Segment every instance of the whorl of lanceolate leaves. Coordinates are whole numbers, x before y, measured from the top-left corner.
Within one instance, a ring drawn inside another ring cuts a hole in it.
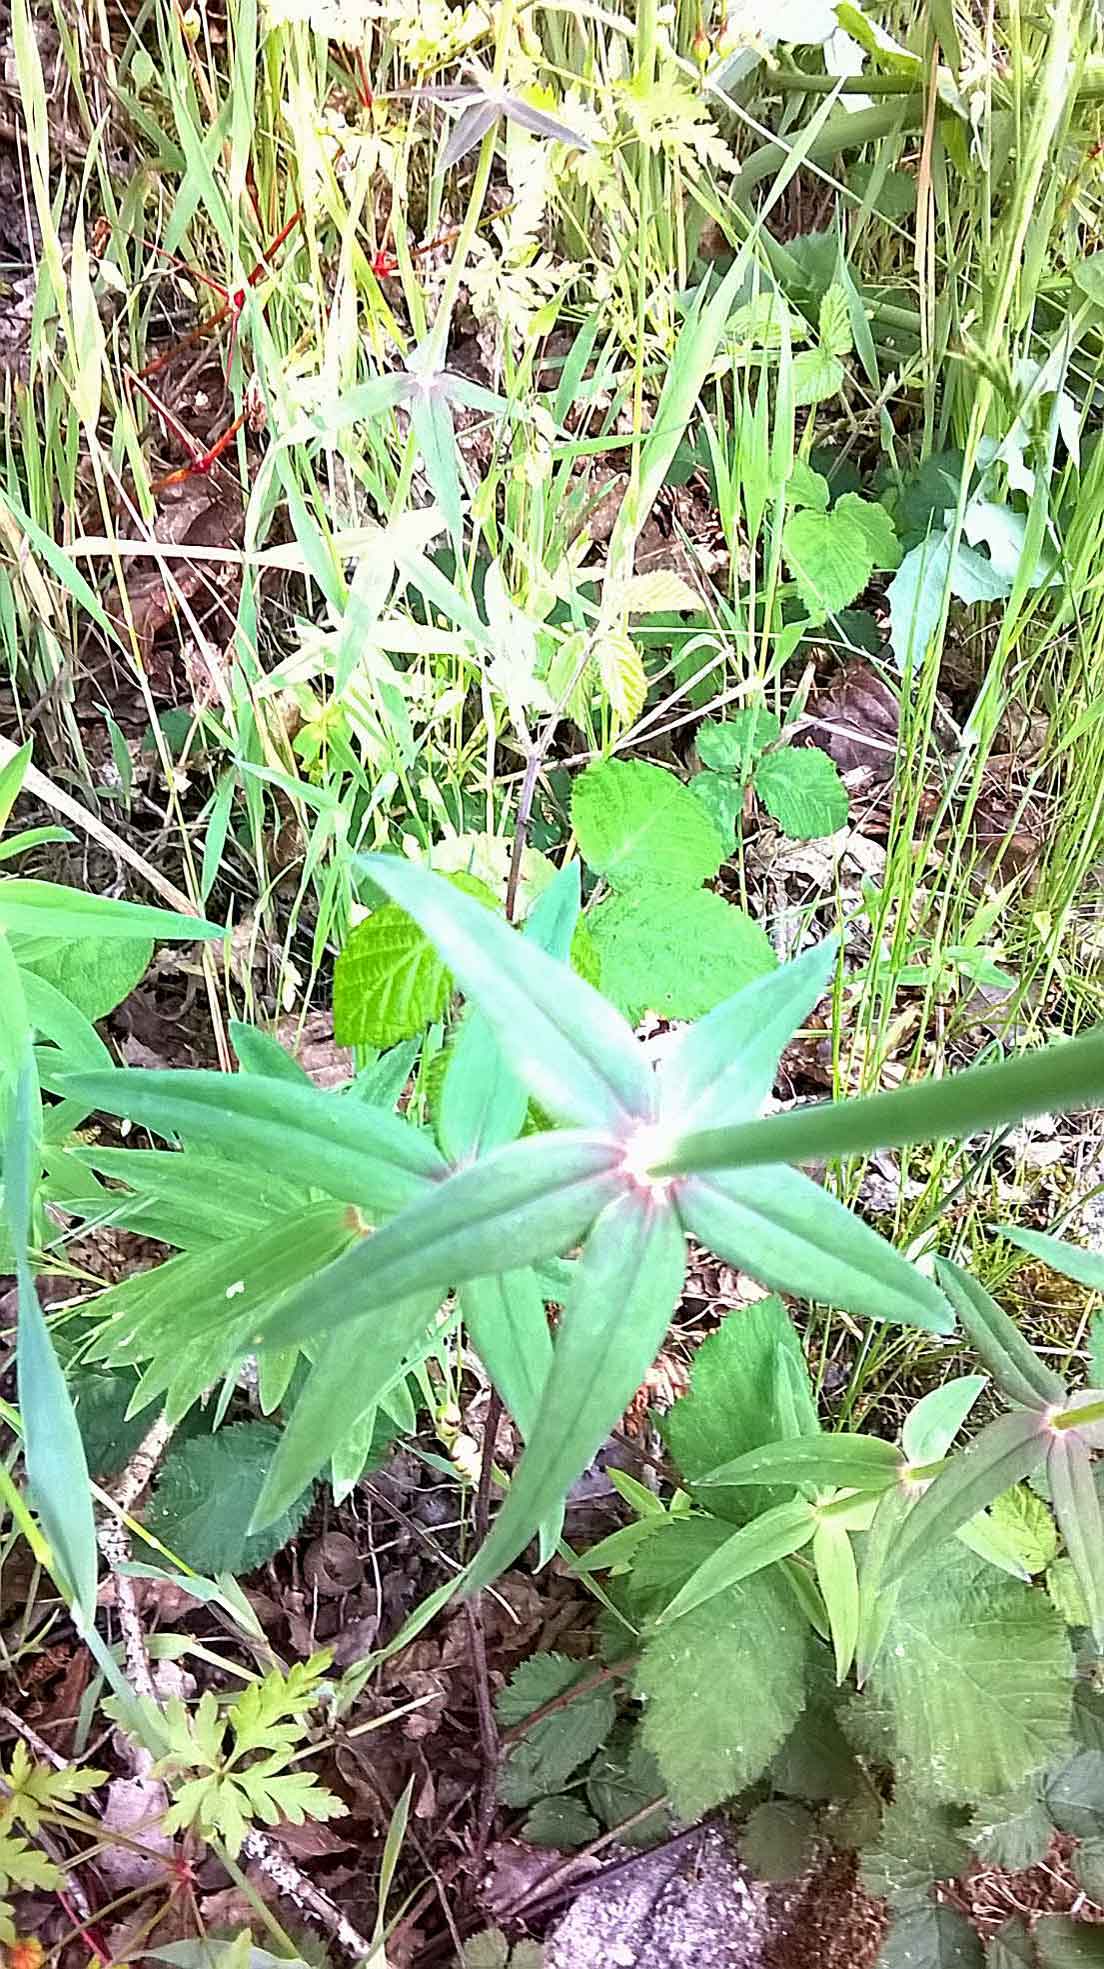
[[[369,1354],[374,1388],[360,1388],[364,1408],[394,1380],[446,1291],[497,1278],[503,1291],[465,1295],[489,1361],[526,1437],[525,1454],[469,1583],[483,1584],[516,1556],[599,1448],[647,1371],[683,1289],[687,1233],[765,1284],[857,1313],[948,1331],[955,1317],[942,1290],[793,1164],[802,1160],[975,1132],[1039,1110],[1081,1105],[1104,1092],[1104,1034],[890,1094],[759,1118],[784,1046],[824,993],[837,956],[831,941],[759,978],[680,1035],[657,1071],[621,1016],[563,961],[579,906],[578,868],[564,868],[521,935],[449,883],[401,858],[372,855],[358,865],[428,936],[474,1008],[449,1058],[442,1101],[451,1169],[410,1125],[306,1088],[186,1074],[92,1074],[65,1082],[67,1095],[231,1155],[280,1138],[287,1167],[299,1161],[313,1185],[389,1218],[368,1238],[351,1222],[347,1249],[288,1289],[251,1323],[251,1342],[273,1348],[334,1336],[333,1353],[318,1351],[314,1373],[339,1385],[341,1338]],[[319,1468],[334,1444],[301,1439],[266,1485],[253,1523],[267,1523]],[[581,1244],[551,1357],[533,1269]],[[561,1127],[519,1141],[526,1091]]]

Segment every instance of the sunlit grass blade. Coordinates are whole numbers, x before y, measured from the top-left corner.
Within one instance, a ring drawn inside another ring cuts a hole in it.
[[[692,1611],[729,1587],[800,1550],[813,1538],[817,1523],[815,1509],[805,1500],[799,1498],[768,1509],[722,1544],[697,1569],[658,1617],[657,1625],[665,1625]]]
[[[295,1292],[263,1329],[264,1344],[279,1346],[314,1338],[356,1317],[433,1287],[454,1288],[472,1278],[499,1272],[506,1253],[512,1265],[531,1263],[560,1253],[579,1239],[620,1184],[610,1143],[590,1133],[565,1131],[512,1143],[447,1178]]]
[[[1011,1401],[1038,1410],[1063,1399],[1064,1387],[1059,1377],[1040,1359],[1006,1313],[972,1275],[949,1260],[939,1259],[936,1265],[937,1274],[977,1357]]]
[[[961,1138],[1009,1124],[1041,1112],[1074,1112],[1104,1101],[1104,1028],[1097,1028],[1078,1039],[1047,1046],[1034,1053],[889,1092],[841,1102],[825,1102],[756,1121],[688,1134],[652,1172],[657,1176],[844,1157],[915,1143]]]
[[[1019,1411],[1003,1416],[983,1429],[967,1448],[949,1462],[914,1505],[886,1559],[882,1576],[885,1583],[899,1578],[1003,1492],[1038,1468],[1046,1457],[1049,1435],[1036,1412]]]
[[[616,1011],[564,963],[555,961],[449,883],[410,862],[392,856],[372,855],[359,860],[361,870],[411,915],[435,945],[463,988],[493,1025],[507,1059],[549,1114],[583,1126],[621,1128],[629,1117],[651,1114],[655,1087],[641,1048]]]
[[[680,1293],[685,1271],[685,1240],[674,1209],[635,1189],[621,1192],[602,1213],[591,1232],[562,1318],[539,1412],[522,1459],[487,1541],[474,1561],[466,1584],[471,1590],[486,1585],[516,1557],[602,1445],[642,1381],[663,1338]]]
[[[315,1187],[373,1214],[397,1212],[446,1171],[446,1165],[429,1138],[391,1112],[315,1088],[251,1074],[224,1075],[188,1070],[162,1072],[133,1070],[65,1077],[58,1082],[59,1091],[96,1109],[126,1117],[160,1134],[205,1146],[233,1159],[271,1168],[276,1143],[281,1166]]]
[[[678,1208],[688,1229],[707,1247],[770,1287],[871,1317],[911,1323],[944,1332],[954,1323],[939,1289],[827,1191],[799,1171],[782,1164],[775,1167],[720,1171],[684,1182],[678,1190]]]
[[[163,940],[219,940],[227,934],[224,926],[154,907],[106,898],[53,883],[21,878],[0,880],[0,930],[24,934],[61,937],[146,938],[153,936]]]
[[[663,1063],[660,1076],[660,1110],[665,1120],[678,1127],[708,1127],[725,1119],[744,1119],[756,1114],[773,1087],[781,1051],[826,990],[836,958],[839,942],[833,937],[751,983],[679,1034]]]

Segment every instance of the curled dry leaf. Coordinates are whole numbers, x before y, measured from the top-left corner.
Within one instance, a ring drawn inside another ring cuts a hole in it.
[[[891,780],[895,766],[899,725],[899,708],[895,695],[870,666],[856,659],[846,664],[828,688],[817,695],[812,707],[817,723],[811,731],[816,744],[828,753],[843,774],[860,767],[868,771],[876,782]]]
[[[354,1591],[363,1578],[363,1564],[354,1541],[342,1532],[330,1532],[312,1541],[303,1559],[303,1572],[308,1585],[321,1596],[338,1596]]]
[[[173,1849],[172,1839],[161,1829],[169,1801],[163,1783],[145,1773],[132,1778],[113,1780],[109,1786],[101,1823],[105,1842],[96,1857],[97,1870],[113,1893],[122,1893],[161,1880]],[[111,1838],[112,1833],[120,1835],[116,1841]]]

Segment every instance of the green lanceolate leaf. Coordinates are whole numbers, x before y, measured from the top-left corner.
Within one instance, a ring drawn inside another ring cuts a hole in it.
[[[640,1047],[616,1012],[566,964],[553,960],[440,878],[396,856],[371,855],[358,861],[363,873],[409,912],[437,947],[463,989],[493,1025],[506,1057],[549,1115],[585,1126],[622,1128],[627,1119],[652,1113],[653,1084]]]
[[[980,1375],[957,1377],[924,1396],[909,1413],[902,1428],[902,1448],[909,1462],[915,1464],[929,1463],[944,1457],[962,1425],[987,1383],[988,1376]]]
[[[226,1075],[196,1071],[169,1072],[122,1070],[113,1073],[66,1076],[60,1090],[88,1106],[124,1116],[161,1134],[199,1143],[231,1158],[293,1171],[314,1187],[375,1215],[399,1211],[447,1168],[430,1139],[397,1116],[347,1097],[252,1074]]]
[[[950,1261],[940,1258],[936,1264],[937,1274],[977,1356],[1010,1400],[1037,1410],[1062,1400],[1064,1393],[1063,1383],[1040,1359],[1006,1313],[970,1274]]]
[[[250,1521],[250,1532],[255,1532],[279,1518],[316,1477],[367,1410],[373,1408],[436,1313],[440,1295],[429,1291],[362,1316],[321,1344],[314,1364],[275,1449]]]
[[[1104,1523],[1099,1496],[1094,1483],[1092,1460],[1088,1447],[1070,1432],[1054,1433],[1047,1456],[1047,1472],[1055,1515],[1083,1594],[1095,1642],[1104,1649]]]
[[[1049,1437],[1037,1412],[1017,1411],[989,1424],[965,1449],[945,1466],[912,1508],[886,1561],[883,1577],[887,1582],[904,1574],[1013,1484],[1019,1482],[1044,1461]]]
[[[1090,1251],[1049,1234],[1001,1226],[1000,1235],[1030,1254],[1039,1258],[1054,1270],[1095,1291],[1104,1293],[1104,1255]]]
[[[38,1033],[58,1048],[63,1068],[68,1071],[113,1071],[111,1055],[88,1018],[53,984],[24,969],[22,976],[25,1001],[31,1023]]]
[[[231,1043],[242,1070],[250,1074],[275,1079],[297,1086],[313,1085],[304,1068],[280,1043],[273,1035],[241,1021],[229,1020],[228,1027]]]
[[[1021,1057],[889,1092],[842,1102],[827,1102],[727,1128],[712,1128],[687,1135],[651,1173],[660,1176],[855,1155],[922,1142],[965,1137],[1043,1112],[1074,1112],[1104,1100],[1104,1026],[1072,1041],[1051,1045]]]
[[[290,1296],[263,1330],[264,1344],[278,1346],[313,1339],[346,1321],[433,1287],[443,1290],[500,1270],[505,1251],[515,1266],[557,1255],[579,1239],[620,1185],[616,1147],[603,1137],[579,1131],[561,1131],[509,1144],[450,1176]]]
[[[662,1067],[660,1077],[660,1110],[664,1123],[683,1130],[707,1128],[722,1120],[745,1119],[755,1115],[772,1090],[782,1050],[827,989],[838,953],[838,939],[831,938],[742,988],[698,1022],[679,1034]]]
[[[837,1686],[843,1683],[854,1659],[859,1636],[860,1604],[858,1577],[854,1551],[849,1534],[843,1526],[823,1517],[816,1526],[812,1548],[818,1583],[828,1615],[835,1657]]]
[[[520,1464],[488,1540],[474,1562],[468,1583],[471,1590],[485,1585],[513,1560],[599,1449],[643,1379],[665,1332],[682,1287],[685,1269],[685,1242],[676,1212],[649,1193],[633,1188],[616,1195],[593,1226],[562,1317],[540,1410]]]
[[[27,769],[31,761],[32,741],[27,740],[21,748],[11,756],[0,771],[0,830],[6,827],[13,805],[22,787]]]
[[[24,1458],[32,1499],[51,1547],[58,1582],[89,1624],[94,1620],[97,1560],[90,1485],[83,1446],[68,1388],[52,1345],[27,1258],[33,1200],[39,1173],[40,1094],[28,1042],[13,1093],[9,1098],[10,1118],[4,1157],[5,1209],[14,1248],[18,1297],[17,1377],[19,1401],[24,1430]],[[10,1017],[18,986],[10,953],[7,965],[0,964],[0,984],[5,984],[5,1010]],[[16,1004],[15,1017],[24,1009]]]
[[[462,1287],[460,1297],[461,1311],[473,1343],[493,1384],[526,1440],[532,1433],[552,1359],[553,1351],[544,1299],[534,1272],[529,1267],[472,1280]]]
[[[440,1101],[437,1136],[445,1153],[455,1161],[471,1159],[518,1137],[529,1105],[526,1090],[503,1054],[494,1026],[483,1013],[473,1006],[449,1054]],[[567,964],[580,907],[578,865],[570,864],[561,870],[530,910],[521,934],[554,959]]]
[[[840,1433],[802,1437],[765,1444],[697,1479],[695,1486],[792,1483],[821,1485],[875,1492],[891,1488],[900,1480],[904,1467],[901,1455],[894,1445],[878,1438]]]
[[[220,939],[227,934],[223,926],[157,908],[112,899],[42,881],[16,878],[0,881],[0,930],[46,937],[115,937],[187,941]]]
[[[953,1321],[940,1290],[827,1191],[802,1173],[782,1163],[776,1167],[720,1171],[685,1181],[678,1190],[678,1209],[689,1231],[710,1249],[770,1287],[875,1318],[905,1321],[939,1331],[949,1331]]]
[[[724,1591],[802,1548],[811,1541],[818,1525],[815,1508],[805,1500],[800,1498],[769,1509],[722,1544],[697,1569],[658,1617],[658,1626],[680,1619]]]

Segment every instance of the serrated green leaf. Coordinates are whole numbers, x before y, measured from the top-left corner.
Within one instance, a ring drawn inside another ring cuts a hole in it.
[[[607,1829],[623,1825],[653,1800],[662,1798],[665,1788],[656,1760],[643,1743],[638,1730],[617,1729],[597,1753],[588,1772],[586,1790],[590,1806]],[[669,1812],[660,1804],[656,1811],[624,1834],[625,1843],[646,1848],[662,1837],[669,1823]]]
[[[799,1171],[784,1164],[771,1168],[714,1173],[685,1180],[678,1192],[678,1207],[687,1229],[707,1247],[772,1288],[879,1319],[898,1319],[944,1332],[950,1323],[945,1303],[936,1287],[826,1190]]]
[[[68,938],[43,949],[40,938],[35,937],[33,955],[20,956],[19,939],[14,939],[16,954],[24,968],[58,991],[90,1021],[101,1020],[126,999],[143,976],[152,957],[153,943],[151,937],[116,941],[99,935]]]
[[[791,507],[804,507],[819,511],[827,511],[830,503],[830,490],[828,480],[821,473],[814,470],[804,459],[796,457],[785,486],[786,504]]]
[[[148,1431],[150,1418],[138,1415],[127,1420],[127,1408],[137,1386],[137,1376],[129,1370],[100,1372],[85,1369],[70,1373],[69,1384],[90,1474],[98,1478],[112,1476],[124,1467]]]
[[[370,1237],[363,1237],[326,1269],[291,1292],[260,1330],[265,1345],[284,1346],[315,1338],[319,1333],[434,1288],[447,1289],[499,1271],[505,1247],[518,1265],[557,1255],[577,1241],[621,1186],[617,1144],[602,1136],[566,1129],[508,1144],[436,1185]]]
[[[903,1586],[869,1684],[872,1697],[892,1714],[901,1765],[919,1793],[952,1800],[1000,1795],[1064,1752],[1069,1740],[1074,1666],[1065,1630],[1043,1593],[992,1571],[956,1544],[910,1573]]]
[[[594,1223],[562,1315],[539,1414],[495,1525],[469,1573],[469,1590],[486,1584],[514,1559],[600,1447],[642,1381],[662,1339],[681,1291],[685,1270],[685,1242],[676,1212],[646,1192],[631,1188],[614,1197]]]
[[[990,1518],[1002,1539],[1008,1542],[1019,1558],[1025,1571],[1031,1575],[1044,1571],[1055,1558],[1058,1548],[1058,1538],[1056,1528],[1045,1503],[1024,1484],[1017,1484],[995,1498],[990,1509]]]
[[[747,913],[709,890],[685,890],[666,883],[643,881],[599,905],[587,919],[600,960],[603,992],[634,1025],[648,1009],[668,1019],[693,1019],[708,1012],[741,986],[775,968],[777,961],[766,934]]]
[[[282,1167],[298,1168],[314,1187],[374,1215],[399,1210],[447,1167],[429,1138],[400,1117],[347,1096],[253,1075],[225,1075],[195,1071],[158,1072],[133,1069],[60,1078],[63,1093],[108,1113],[121,1114],[156,1131],[268,1168],[277,1156]]]
[[[361,870],[405,908],[433,940],[461,985],[494,1027],[505,1056],[544,1109],[558,1119],[610,1127],[652,1111],[653,1086],[639,1046],[613,1009],[565,963],[556,961],[436,876],[397,857],[376,855],[360,859]],[[698,804],[681,789],[698,814]]]
[[[647,696],[648,682],[640,650],[627,631],[611,630],[598,637],[593,652],[601,684],[618,724],[624,726],[633,724],[643,710]]]
[[[655,1164],[652,1173],[659,1177],[709,1169],[735,1169],[859,1154],[920,1142],[964,1137],[1039,1113],[1077,1111],[1104,1098],[1104,1027],[1075,1040],[1058,1043],[1020,1057],[860,1099],[821,1103],[729,1128],[712,1129],[684,1137],[672,1154]]]
[[[678,1036],[664,1058],[660,1073],[660,1112],[663,1120],[682,1131],[756,1115],[772,1090],[782,1050],[826,991],[838,954],[838,939],[829,938],[748,984]]]
[[[849,813],[848,796],[834,761],[816,746],[797,748],[790,746],[764,756],[756,767],[754,779],[755,791],[788,839],[805,840],[826,837],[846,825]]]
[[[835,509],[825,513],[805,509],[791,513],[785,522],[782,539],[783,553],[811,621],[816,622],[851,605],[867,586],[875,566],[874,555],[865,529],[853,515]]]
[[[286,1543],[300,1525],[310,1505],[312,1490],[308,1488],[279,1519],[266,1526],[262,1534],[250,1535],[249,1526],[281,1434],[273,1424],[243,1421],[172,1448],[166,1457],[144,1523],[173,1553],[196,1571],[212,1577],[221,1572],[236,1574],[252,1571]]]
[[[731,1587],[647,1640],[636,1678],[636,1691],[645,1701],[643,1740],[656,1758],[679,1815],[690,1822],[737,1793],[762,1774],[772,1755],[793,1727],[803,1706],[807,1627],[784,1586],[765,1573]]]
[[[851,352],[853,340],[847,296],[843,287],[835,281],[821,297],[818,318],[819,345],[831,357],[842,357]]]
[[[936,1880],[954,1880],[970,1862],[970,1850],[960,1828],[960,1815],[950,1808],[917,1795],[906,1786],[898,1786],[882,1816],[882,1829],[875,1844],[862,1857],[862,1883],[869,1894],[877,1894],[895,1908],[910,1908],[930,1899]]]
[[[936,1271],[974,1351],[1010,1400],[1037,1410],[1062,1400],[1065,1391],[1060,1378],[1045,1365],[1011,1319],[971,1274],[948,1260],[938,1259]]]
[[[965,1449],[948,1461],[910,1511],[886,1560],[883,1577],[887,1583],[903,1575],[1005,1491],[1043,1463],[1049,1442],[1036,1411],[1015,1411],[984,1427]]]
[[[990,1942],[987,1954],[987,1969],[1038,1969],[1038,1963],[1030,1933],[1020,1916],[1005,1922]]]
[[[901,562],[902,552],[894,523],[885,507],[878,502],[865,500],[858,493],[848,492],[841,496],[833,510],[837,514],[844,514],[861,529],[866,540],[876,570],[895,570]]]
[[[450,973],[426,935],[398,904],[387,904],[353,928],[335,966],[333,1004],[335,1038],[338,1044],[388,1047],[418,1033],[444,1015],[453,988]]]
[[[726,855],[730,854],[735,844],[744,804],[744,790],[741,782],[728,773],[706,770],[693,775],[689,782],[689,790],[702,804],[717,830],[724,845]]]
[[[797,1386],[803,1388],[806,1419],[816,1428],[816,1414],[799,1339],[781,1300],[771,1295],[729,1314],[715,1333],[708,1336],[694,1353],[689,1393],[674,1403],[663,1425],[665,1441],[684,1479],[690,1483],[781,1433],[776,1396],[776,1370],[780,1356],[790,1357],[797,1371]],[[714,1489],[709,1499],[709,1510],[740,1522],[783,1497],[775,1491],[736,1491],[727,1496]]]
[[[720,836],[699,802],[673,775],[643,761],[606,759],[590,767],[573,782],[571,814],[580,852],[594,872],[604,875],[614,889],[626,889],[641,881],[672,883],[691,890],[717,873],[725,852]]]
[[[743,778],[756,757],[781,738],[782,728],[778,717],[763,704],[750,705],[721,722],[705,721],[698,728],[695,742],[703,766]]]
[[[559,1791],[581,1764],[590,1759],[612,1729],[616,1714],[616,1703],[608,1685],[591,1689],[539,1720],[510,1746],[499,1771],[498,1794],[503,1803],[515,1809],[530,1805],[538,1798]],[[523,1720],[514,1713],[522,1699],[531,1709],[562,1694],[587,1675],[586,1665],[560,1656],[536,1656],[526,1664],[521,1688],[505,1690],[497,1705],[503,1724]],[[536,1704],[530,1699],[537,1682],[533,1664],[540,1666],[539,1685],[543,1692]]]
[[[1053,1823],[1041,1801],[1037,1784],[1030,1781],[1013,1792],[988,1802],[976,1809],[969,1826],[970,1843],[977,1858],[986,1864],[1016,1871],[1036,1865],[1045,1857],[1053,1837]]]
[[[837,394],[843,387],[846,373],[842,362],[819,346],[812,349],[802,351],[793,358],[792,369],[794,395],[793,399],[796,406],[813,405]]]
[[[1045,1793],[1047,1808],[1055,1825],[1061,1831],[1079,1838],[1092,1838],[1104,1833],[1104,1753],[1094,1748],[1078,1752],[1058,1769],[1048,1775]]]
[[[911,1907],[895,1919],[877,1959],[876,1969],[983,1969],[985,1958],[977,1933],[963,1914],[950,1905],[932,1903]]]
[[[1098,1905],[1104,1905],[1104,1834],[1082,1843],[1072,1857],[1072,1865],[1079,1884],[1090,1899]]]

